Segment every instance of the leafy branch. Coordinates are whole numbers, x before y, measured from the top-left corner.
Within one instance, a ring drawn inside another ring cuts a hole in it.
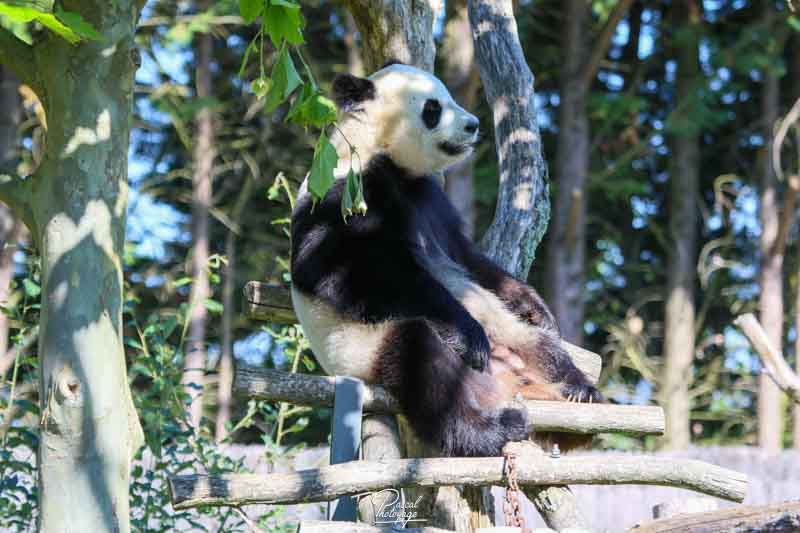
[[[260,76],[251,82],[251,89],[258,98],[266,100],[266,112],[271,113],[283,103],[291,100],[291,106],[285,120],[305,128],[314,127],[320,130],[308,178],[308,187],[315,201],[322,200],[335,182],[334,172],[339,161],[337,152],[325,131],[328,127],[335,124],[337,113],[336,105],[322,93],[299,47],[305,43],[303,35],[305,22],[299,5],[292,0],[239,0],[240,16],[249,24],[260,18],[259,30],[246,49],[239,75],[243,75],[251,56],[257,52],[260,70]],[[356,149],[345,139],[350,148],[350,165],[341,205],[343,218],[366,211],[360,168],[356,170],[353,164]],[[278,52],[269,76],[265,72],[264,45],[265,35]],[[302,65],[303,76],[299,73],[294,61],[297,56]]]

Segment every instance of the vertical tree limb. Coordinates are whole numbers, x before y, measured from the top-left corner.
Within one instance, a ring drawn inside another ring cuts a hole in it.
[[[665,301],[664,362],[660,402],[666,411],[667,431],[662,443],[665,449],[686,449],[690,443],[690,413],[691,407],[689,391],[693,379],[692,366],[695,349],[695,298],[698,222],[697,197],[699,190],[700,168],[700,131],[687,111],[693,107],[686,103],[696,98],[698,78],[702,75],[698,58],[702,14],[696,0],[688,0],[675,5],[677,21],[686,34],[675,47],[678,61],[676,85],[677,107],[670,116],[674,131],[671,140],[675,156],[669,179],[669,225],[670,247],[667,270],[668,276]]]
[[[618,0],[608,18],[598,37],[593,43],[592,51],[590,56],[583,69],[582,82],[588,88],[596,75],[600,65],[607,53],[616,32],[616,28],[631,6],[634,0]]]
[[[474,109],[480,85],[480,79],[474,60],[474,48],[470,30],[466,0],[454,0],[447,3],[442,55],[444,62],[443,80],[450,90],[457,103],[469,111]],[[445,188],[449,198],[454,205],[464,221],[463,232],[469,239],[474,239],[475,221],[474,176],[474,158],[469,158],[448,169],[445,174]]]
[[[191,402],[189,408],[189,419],[193,427],[197,428],[201,421],[203,406],[203,392],[207,359],[205,342],[207,311],[204,303],[211,295],[208,272],[209,248],[209,210],[211,205],[212,177],[212,167],[215,156],[213,122],[213,113],[209,106],[205,105],[197,112],[196,125],[196,136],[194,150],[194,171],[192,179],[192,234],[193,238],[192,261],[192,287],[189,332],[182,382]],[[209,32],[198,35],[196,71],[196,96],[199,100],[211,97],[213,93],[211,65],[213,58],[213,37]]]
[[[487,99],[493,113],[500,173],[498,201],[494,220],[481,244],[490,256],[510,272],[522,279],[526,278],[538,245],[546,230],[550,212],[546,164],[543,157],[534,99],[534,77],[527,64],[519,39],[511,0],[469,0],[468,6],[477,62]],[[541,487],[533,501],[546,523],[566,527],[587,527],[585,520],[580,516],[574,496],[567,486]],[[545,502],[554,502],[552,506],[544,505]]]
[[[584,79],[583,59],[587,51],[586,41],[587,23],[590,14],[591,6],[583,0],[567,0],[564,4],[562,36],[563,61],[560,83],[560,102],[558,110],[558,122],[559,126],[555,168],[556,189],[545,268],[548,302],[564,338],[570,342],[581,345],[583,337],[585,284],[586,226],[587,204],[584,200],[584,192],[589,171],[589,124],[587,113],[588,84]]]
[[[777,182],[769,153],[773,138],[773,129],[778,120],[779,98],[779,81],[776,75],[768,71],[764,75],[762,94],[762,118],[764,126],[765,148],[762,158],[760,210],[761,232],[760,240],[761,260],[759,279],[760,289],[759,307],[760,320],[773,346],[782,346],[784,313],[782,268],[783,264],[783,255],[775,245],[779,232],[779,207]],[[767,451],[775,453],[781,449],[782,417],[780,402],[780,390],[768,375],[762,374],[759,378],[758,411],[758,444]],[[767,28],[771,28],[775,17],[773,4],[765,1],[763,15]]]
[[[229,230],[226,236],[225,251],[227,262],[224,267],[222,328],[223,332],[222,346],[219,364],[219,376],[217,402],[218,406],[215,433],[216,442],[220,442],[228,436],[227,425],[231,417],[232,390],[234,374],[233,332],[233,314],[239,312],[234,309],[234,295],[236,276],[237,257],[236,240],[240,222],[244,209],[252,194],[254,183],[259,178],[257,165],[248,154],[243,155],[254,175],[252,179],[247,177],[230,214],[230,219],[235,225],[237,231]]]
[[[17,159],[17,149],[20,137],[19,126],[22,114],[22,107],[18,91],[19,87],[18,78],[7,69],[0,66],[0,168],[10,167]],[[15,245],[22,235],[23,225],[7,206],[0,206],[0,305],[9,306],[10,284],[14,274],[13,254],[16,250]],[[5,313],[0,313],[0,381],[13,361],[8,351],[8,338],[9,334],[8,317]]]
[[[362,39],[363,60],[366,71],[370,73],[378,69],[391,58],[432,72],[435,56],[435,44],[433,38],[433,26],[437,13],[442,10],[441,0],[418,1],[414,0],[346,0],[346,4],[353,16]]]
[[[477,63],[488,103],[493,113],[500,175],[498,197],[494,220],[482,241],[483,249],[502,266],[521,279],[526,278],[537,248],[546,230],[550,214],[550,207],[546,165],[542,155],[541,139],[535,112],[534,77],[527,64],[520,43],[511,0],[470,0],[468,6]]]

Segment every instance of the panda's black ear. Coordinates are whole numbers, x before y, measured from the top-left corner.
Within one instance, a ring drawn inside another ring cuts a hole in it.
[[[339,109],[346,112],[351,111],[358,107],[359,103],[375,98],[375,85],[371,80],[354,76],[349,74],[339,74],[334,78],[332,86],[333,99]]]

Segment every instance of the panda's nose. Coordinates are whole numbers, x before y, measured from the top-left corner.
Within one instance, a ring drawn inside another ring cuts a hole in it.
[[[472,134],[477,131],[479,126],[479,122],[477,118],[473,117],[468,119],[464,129],[467,133]]]

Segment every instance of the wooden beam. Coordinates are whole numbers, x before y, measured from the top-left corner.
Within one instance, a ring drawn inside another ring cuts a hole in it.
[[[298,526],[297,533],[387,533],[387,528],[362,523],[346,522],[323,521],[303,520]],[[405,533],[454,533],[453,531],[432,527],[408,527],[410,528],[399,530]]]
[[[783,532],[795,532],[800,531],[800,502],[795,501],[765,506],[741,506],[726,508],[722,510],[676,516],[671,518],[651,521],[637,525],[630,529],[629,533],[740,533],[756,531]]]
[[[244,299],[245,312],[249,318],[281,324],[296,324],[298,321],[293,309],[290,292],[285,286],[250,281],[244,287]],[[569,354],[576,365],[592,383],[597,383],[602,365],[602,360],[599,355],[562,340],[561,345]]]
[[[759,356],[768,374],[777,385],[796,402],[800,403],[800,376],[794,372],[784,358],[779,348],[772,345],[764,329],[753,314],[748,313],[738,317],[733,323],[742,330]]]
[[[504,457],[491,458],[428,458],[381,461],[358,461],[287,473],[173,476],[168,480],[174,509],[183,509],[201,506],[235,506],[255,504],[289,504],[325,501],[342,496],[360,494],[391,488],[449,486],[455,485],[478,486],[505,484]],[[539,454],[518,457],[517,478],[520,485],[616,484],[638,484],[668,486],[687,489],[740,503],[746,497],[747,475],[699,461],[626,455],[614,456],[580,456],[553,458]]]
[[[525,400],[512,403],[508,406],[523,407],[527,412],[536,432],[552,431],[587,434],[612,432],[633,435],[664,435],[665,425],[663,410],[656,406],[572,403],[566,402]],[[290,373],[277,370],[240,366],[235,371],[234,390],[256,399],[287,402],[292,404],[329,407],[333,405],[335,381],[334,377]],[[378,413],[397,413],[401,410],[395,399],[382,386],[364,385],[364,411]]]

